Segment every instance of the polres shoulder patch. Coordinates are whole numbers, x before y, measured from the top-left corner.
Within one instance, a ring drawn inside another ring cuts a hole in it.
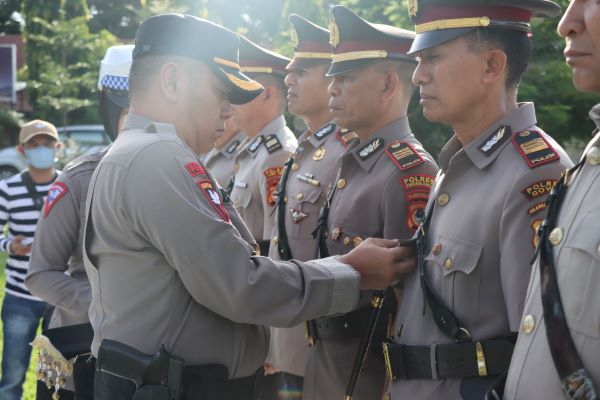
[[[386,153],[389,157],[400,170],[406,170],[412,168],[425,162],[424,158],[419,154],[413,146],[406,142],[394,141],[386,149]]]
[[[70,191],[67,186],[61,182],[55,182],[49,189],[44,208],[44,217],[47,217],[56,203]]]
[[[219,215],[226,222],[230,222],[229,214],[223,205],[218,189],[214,187],[213,183],[209,180],[201,180],[197,182],[198,189],[200,189],[212,207]]]
[[[346,147],[352,142],[358,138],[358,137],[355,132],[351,131],[347,129],[342,129],[337,131],[336,136],[345,148]]]
[[[479,148],[480,151],[487,156],[491,154],[498,148],[507,140],[509,139],[512,133],[511,127],[506,125],[501,126],[490,136],[487,139]]]
[[[277,200],[276,193],[279,183],[283,173],[284,167],[274,167],[266,169],[262,172],[266,178],[266,188],[267,202],[270,206],[274,206]]]
[[[330,124],[329,124],[317,131],[314,135],[317,139],[321,140],[328,136],[330,134],[335,131],[336,125],[337,124],[332,123]]]
[[[561,159],[558,154],[540,132],[528,130],[516,133],[512,137],[512,141],[516,148],[526,161],[530,168],[535,168],[541,165]]]
[[[264,144],[269,154],[270,154],[282,148],[282,145],[280,141],[276,135],[267,135],[264,140]]]
[[[522,192],[527,199],[531,201],[539,197],[549,195],[552,190],[556,184],[557,180],[553,179],[544,179],[546,180],[537,181],[523,189]]]

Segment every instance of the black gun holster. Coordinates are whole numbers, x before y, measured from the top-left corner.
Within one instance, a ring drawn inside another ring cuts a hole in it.
[[[182,400],[182,381],[184,364],[182,359],[168,353],[163,346],[157,354],[147,355],[127,345],[112,340],[103,340],[99,350],[96,366],[97,375],[94,389],[96,400],[114,400],[118,399],[145,400]],[[122,382],[122,384],[116,384],[117,380],[111,379],[110,375],[129,382]]]

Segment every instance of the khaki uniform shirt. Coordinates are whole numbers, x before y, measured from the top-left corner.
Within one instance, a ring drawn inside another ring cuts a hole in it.
[[[431,193],[430,203],[436,202],[426,239],[425,271],[432,287],[468,330],[473,341],[502,338],[518,330],[524,304],[527,283],[531,272],[530,260],[533,255],[536,231],[544,216],[544,202],[553,184],[562,171],[573,164],[556,142],[537,127],[533,103],[524,103],[506,115],[464,148],[455,136],[443,148],[439,157],[441,172]],[[431,309],[423,304],[424,300],[418,273],[413,273],[405,282],[403,297],[396,320],[394,340],[405,345],[431,345],[454,342],[439,330],[432,317]],[[461,399],[459,379],[434,380],[400,379],[390,385],[391,399]]]
[[[554,247],[554,257],[563,307],[575,346],[584,366],[592,378],[597,393],[600,389],[600,278],[600,132],[589,144],[584,154],[586,162],[571,181],[558,218],[557,227],[563,229],[563,239]],[[548,344],[541,300],[539,260],[534,265],[520,328],[518,341],[512,359],[504,395],[505,399],[526,399],[563,400],[564,396]],[[592,117],[600,128],[600,105],[592,112]]]
[[[341,130],[333,123],[329,123],[312,134],[305,132],[299,139],[299,145],[294,155],[294,162],[290,170],[283,194],[287,198],[284,224],[292,258],[303,261],[312,260],[315,256],[315,242],[312,234],[318,222],[320,210],[327,197],[328,188],[337,173],[336,165],[339,157],[356,137],[354,133]],[[305,336],[305,323],[293,328],[275,328],[272,332],[270,353],[267,361],[277,368],[298,376],[304,376],[309,349]],[[270,247],[269,256],[276,261],[280,259],[277,246],[279,232],[278,227],[278,210],[274,212],[275,224],[272,234],[273,239]]]
[[[408,119],[402,118],[391,123],[346,151],[341,157],[339,175],[334,183],[337,187],[331,205],[328,221],[327,247],[331,255],[345,254],[369,237],[392,239],[410,239],[416,228],[416,215],[424,211],[431,186],[438,169],[433,159],[423,148],[411,132]],[[359,345],[360,338],[346,339],[319,339],[311,349],[305,378],[304,400],[343,399]],[[373,352],[369,352],[353,398],[359,400],[381,399],[385,376],[383,358],[373,357]],[[368,304],[373,292],[362,292],[361,297],[363,307]]]
[[[230,377],[248,376],[256,371],[264,361],[269,346],[269,329],[260,325],[293,326],[306,319],[350,310],[357,306],[361,278],[355,270],[333,258],[311,262],[274,262],[269,258],[252,256],[253,249],[239,234],[245,228],[236,216],[224,208],[220,189],[200,163],[197,156],[177,135],[172,125],[156,123],[138,115],[128,114],[125,128],[92,176],[86,207],[87,222],[85,236],[84,261],[92,288],[90,318],[95,333],[91,351],[96,355],[102,339],[116,340],[148,354],[156,353],[162,344],[171,352],[183,358],[187,365],[216,363],[227,367]]]
[[[201,160],[206,167],[221,186],[227,188],[234,174],[235,156],[245,138],[245,136],[241,131],[233,137],[220,149],[213,147]]]
[[[52,328],[80,324],[89,322],[88,312],[91,299],[91,288],[86,274],[82,255],[83,241],[83,229],[85,222],[85,203],[92,173],[107,150],[79,157],[68,164],[61,175],[49,190],[50,196],[46,209],[38,222],[26,283],[31,292],[55,307],[49,326]]]
[[[297,141],[292,132],[286,127],[284,117],[280,116],[265,126],[254,139],[247,140],[235,158],[236,166],[233,189],[231,193],[231,200],[256,240],[271,240],[271,234],[274,224],[274,217],[272,213],[276,200],[276,190],[283,171],[283,165],[296,149]]]

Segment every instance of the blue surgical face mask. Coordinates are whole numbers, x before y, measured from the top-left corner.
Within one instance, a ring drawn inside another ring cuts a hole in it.
[[[37,146],[37,147],[26,149],[24,151],[28,164],[33,167],[39,169],[46,169],[51,168],[54,164],[56,156],[57,149],[55,147]]]

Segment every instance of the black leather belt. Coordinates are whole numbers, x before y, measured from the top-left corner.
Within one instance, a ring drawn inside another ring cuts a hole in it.
[[[514,347],[513,341],[504,339],[495,339],[478,342],[473,342],[457,344],[442,344],[434,346],[409,346],[393,343],[383,343],[384,355],[388,377],[393,381],[400,379],[437,379],[462,378],[495,375],[507,373]]]
[[[352,312],[338,316],[320,318],[306,322],[307,338],[311,346],[315,344],[317,339],[337,339],[360,338],[365,335],[366,330],[368,326],[371,308],[364,307]],[[386,316],[385,318],[379,318],[375,331],[374,336],[383,338],[387,337],[389,320]],[[382,315],[389,315],[387,313]]]

